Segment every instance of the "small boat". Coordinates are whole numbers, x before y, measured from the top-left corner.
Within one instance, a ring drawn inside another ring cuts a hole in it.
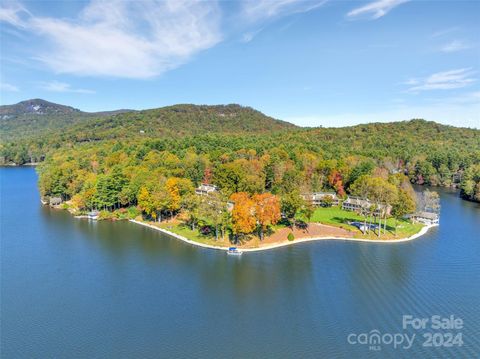
[[[87,214],[87,218],[93,220],[97,220],[99,217],[99,212],[97,211],[92,211]]]
[[[238,250],[236,247],[231,247],[227,250],[227,254],[230,255],[242,255],[243,252]]]

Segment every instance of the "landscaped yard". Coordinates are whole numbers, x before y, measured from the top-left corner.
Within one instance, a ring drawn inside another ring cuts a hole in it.
[[[354,230],[358,230],[357,228],[348,224],[348,222],[355,221],[363,221],[363,217],[353,212],[343,210],[338,206],[333,207],[329,207],[325,208],[321,207],[317,208],[311,218],[311,222],[316,222],[341,227],[348,229]]]
[[[339,236],[347,236],[347,234],[356,238],[379,239],[375,231],[365,235],[356,227],[348,223],[354,221],[361,222],[365,221],[363,217],[354,212],[346,211],[337,206],[328,208],[316,208],[310,222],[342,228],[353,232],[353,234],[347,233]],[[228,238],[215,240],[213,234],[207,235],[202,235],[197,229],[192,230],[187,226],[175,219],[163,222],[148,222],[160,228],[165,229],[194,241],[205,244],[220,246],[227,246],[231,245]],[[397,221],[390,217],[387,221],[387,231],[381,235],[380,239],[391,239],[408,237],[420,231],[423,225],[411,223],[403,220]],[[273,232],[266,234],[265,242],[273,243],[280,238],[279,234],[285,232],[286,226],[282,222],[272,227]],[[240,246],[244,248],[252,248],[260,246],[259,240],[255,235],[251,235],[248,240]],[[328,227],[324,227],[324,229],[317,234],[314,230],[312,223],[310,226],[311,231],[306,230],[305,237],[320,236],[328,236]],[[297,239],[303,236],[300,232],[295,234]]]
[[[182,236],[189,239],[200,243],[218,246],[227,246],[230,244],[227,237],[223,241],[221,237],[216,242],[214,235],[202,235],[197,229],[193,230],[187,226],[176,220],[170,220],[172,221],[159,222],[150,222],[150,224],[169,231]],[[221,235],[219,232],[219,236]]]
[[[356,221],[363,222],[364,218],[357,213],[343,210],[338,206],[325,208],[317,208],[312,216],[311,221],[330,225],[352,230],[359,233],[354,237],[365,238],[370,238],[375,239],[378,235],[371,233],[368,235],[363,235],[360,230],[356,227],[348,224],[348,222]],[[392,218],[387,219],[387,230],[386,234],[382,234],[381,238],[388,239],[408,237],[420,231],[423,226],[422,224],[412,223],[408,221],[400,220],[396,221],[393,217]]]

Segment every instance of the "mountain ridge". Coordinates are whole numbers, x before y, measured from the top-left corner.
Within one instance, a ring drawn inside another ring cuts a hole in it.
[[[91,113],[82,111],[72,107],[58,104],[39,99],[31,99],[12,105],[0,106],[0,131],[7,140],[14,140],[47,136],[46,132],[57,132],[63,137],[69,137],[73,139],[80,137],[79,141],[96,139],[100,137],[117,138],[131,137],[135,134],[146,134],[152,136],[179,135],[194,135],[208,132],[223,133],[242,133],[276,131],[286,128],[297,128],[293,124],[275,119],[249,107],[242,106],[237,104],[221,105],[206,105],[180,104],[138,111],[127,110],[104,111]]]

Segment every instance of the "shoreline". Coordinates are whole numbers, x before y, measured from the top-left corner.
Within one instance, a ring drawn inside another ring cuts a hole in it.
[[[381,240],[356,238],[338,237],[331,236],[325,237],[300,238],[290,242],[290,241],[273,244],[257,248],[244,248],[246,249],[238,248],[243,252],[256,252],[278,248],[293,245],[300,243],[323,240],[335,240],[374,243],[387,243],[392,244],[397,243],[401,243],[413,240],[420,237],[428,232],[428,230],[439,225],[425,225],[419,232],[409,237],[391,240]],[[130,222],[150,228],[171,236],[184,242],[187,243],[204,248],[227,251],[229,247],[215,246],[194,241],[165,229],[140,221],[134,220],[128,220]]]
[[[10,163],[6,163],[0,164],[0,167],[35,167],[39,165],[41,163],[39,162],[30,162],[22,164]]]

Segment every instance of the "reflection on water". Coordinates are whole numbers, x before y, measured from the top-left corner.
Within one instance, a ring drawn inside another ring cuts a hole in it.
[[[417,241],[392,245],[328,241],[305,243],[265,252],[249,253],[237,258],[228,257],[224,252],[194,247],[147,228],[126,222],[97,222],[75,219],[65,212],[39,206],[33,169],[0,169],[2,178],[1,255],[1,344],[4,357],[287,357],[473,357],[480,352],[480,287],[480,245],[479,230],[480,206],[459,200],[453,191],[442,191],[442,225]],[[406,353],[383,348],[381,352],[372,352],[365,347],[348,345],[346,338],[350,332],[367,332],[374,329],[393,332],[401,330],[401,318],[405,313],[425,317],[437,314],[446,316],[453,314],[464,319],[465,346],[461,348],[426,349],[418,343]]]

